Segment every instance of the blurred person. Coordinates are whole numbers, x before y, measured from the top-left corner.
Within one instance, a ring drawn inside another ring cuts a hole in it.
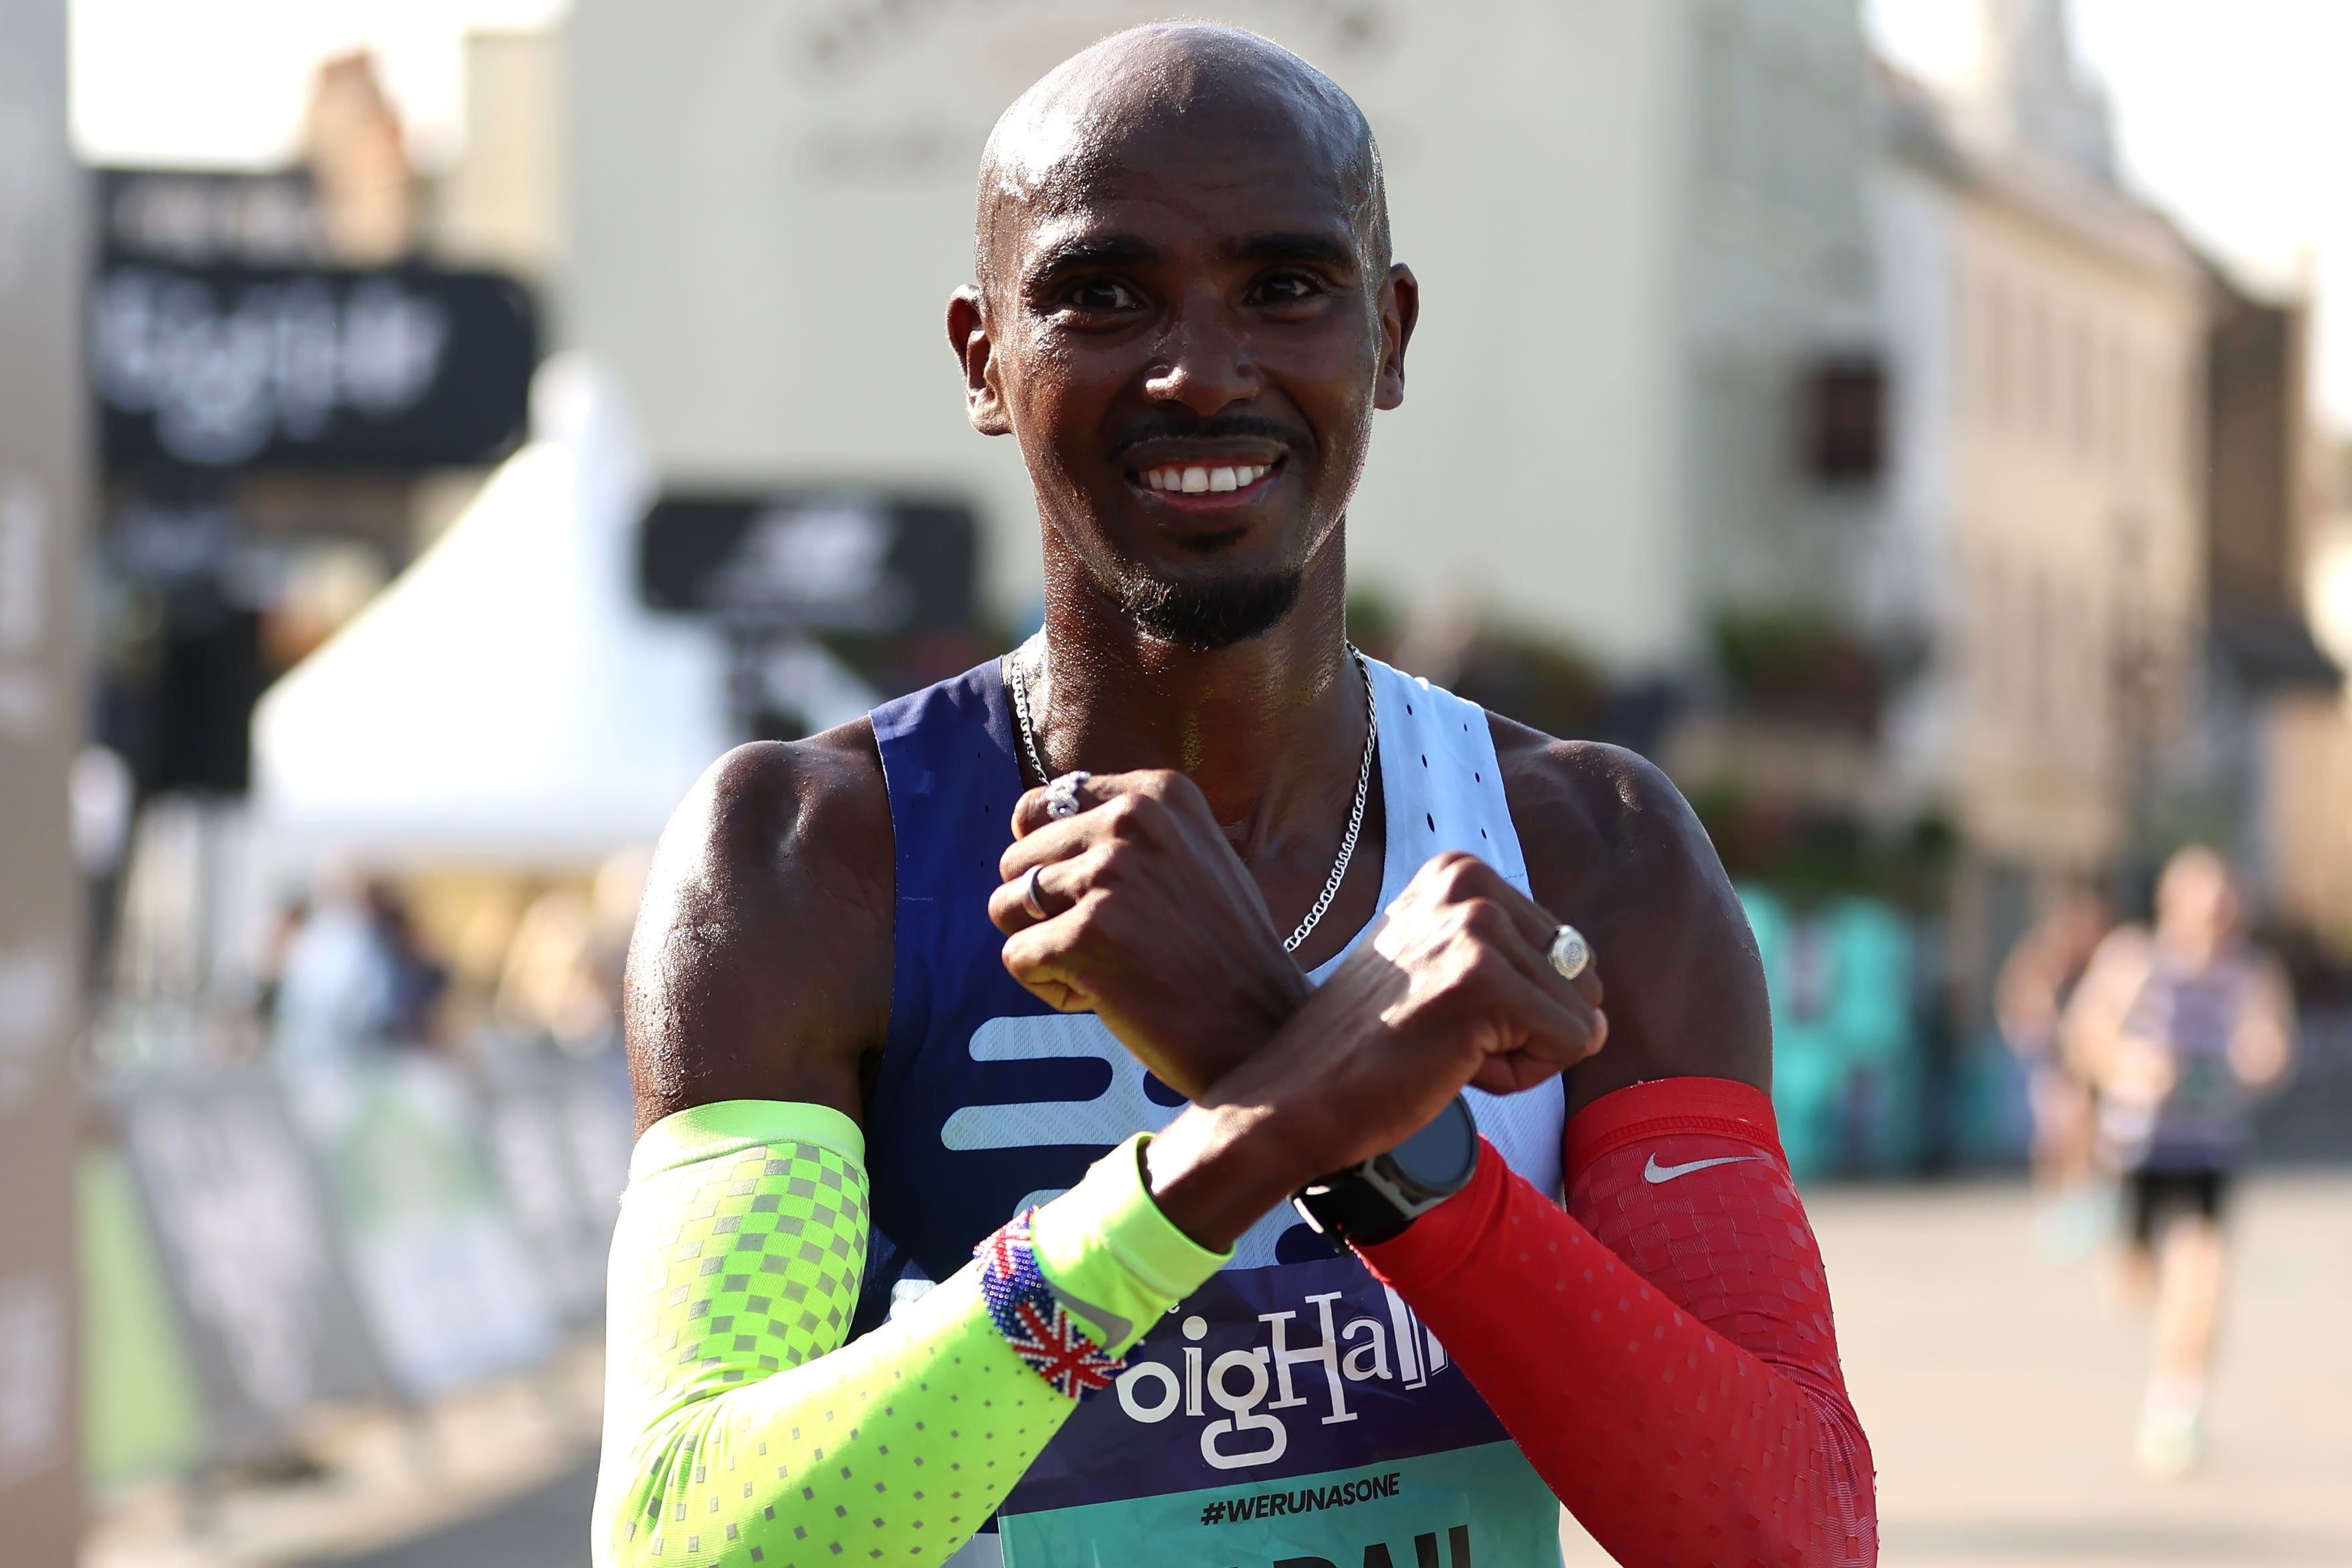
[[[2064,1015],[2066,1053],[2096,1092],[2099,1155],[2124,1177],[2126,1217],[2126,1281],[2136,1296],[2153,1294],[2155,1335],[2151,1371],[2137,1445],[2142,1468],[2161,1478],[2183,1475],[2197,1463],[2226,1263],[2221,1227],[2232,1178],[2251,1149],[2252,1113],[2261,1092],[2280,1083],[2292,1064],[2294,1017],[2284,969],[2245,941],[2242,906],[2225,861],[2209,847],[2190,846],[2169,859],[2158,884],[2154,927],[2120,927],[2099,945]]]
[[[285,934],[271,1012],[274,1048],[280,1062],[292,1070],[331,1069],[346,1062],[366,1044],[378,1038],[393,1005],[394,980],[361,887],[340,878],[328,884]]]
[[[281,952],[271,998],[272,1036],[277,1055],[290,1069],[333,1069],[347,1065],[373,1047],[425,1042],[433,1036],[436,1011],[446,983],[446,970],[423,948],[401,890],[383,879],[342,877],[332,880],[313,904],[290,904],[274,942]]]
[[[493,1006],[499,1022],[540,1033],[568,1051],[583,1055],[607,1046],[617,1033],[626,949],[645,886],[650,855],[642,848],[627,848],[606,857],[586,894],[569,888],[550,889],[532,900],[517,925],[507,952]]]
[[[2031,1166],[2042,1204],[2035,1228],[2045,1252],[2063,1258],[2080,1258],[2095,1242],[2098,1222],[2093,1090],[2062,1050],[2060,1026],[2068,1005],[2113,921],[2105,900],[2088,889],[2072,889],[2013,947],[1996,979],[1995,1017],[2004,1043],[2024,1068],[2031,1123]]]
[[[588,973],[588,952],[593,936],[589,901],[574,888],[556,888],[541,892],[529,903],[517,925],[507,951],[493,1005],[494,1016],[499,1023],[562,1042],[591,1037],[610,1026],[614,1014]]]
[[[606,1427],[592,1546],[596,1562],[1091,1563],[1125,1558],[1435,1564],[1558,1563],[1561,1501],[1623,1563],[1874,1563],[1874,1471],[1842,1380],[1822,1263],[1773,1129],[1768,999],[1752,937],[1706,834],[1658,770],[1614,747],[1553,741],[1362,657],[1345,641],[1344,522],[1378,410],[1401,403],[1419,286],[1392,258],[1379,156],[1360,110],[1318,70],[1255,34],[1188,23],[1125,31],[1064,62],[1004,113],[982,158],[973,284],[956,291],[947,321],[975,428],[1018,439],[1043,523],[1046,626],[1024,647],[806,742],[743,746],[712,768],[662,838],[630,959],[625,1014],[642,1129],[612,1256]]]
[[[294,945],[310,921],[312,911],[310,898],[299,895],[286,899],[278,907],[278,914],[263,936],[255,966],[255,979],[252,1006],[257,1022],[266,1033],[274,1029],[288,965]]]
[[[447,966],[425,948],[404,893],[394,883],[378,878],[367,885],[364,895],[371,931],[379,952],[385,976],[383,1015],[373,1027],[374,1036],[388,1042],[407,1046],[428,1045],[436,1040],[439,1005],[449,983]]]

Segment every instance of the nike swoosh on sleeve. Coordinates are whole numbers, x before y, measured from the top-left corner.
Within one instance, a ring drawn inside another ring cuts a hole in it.
[[[1734,1156],[1706,1159],[1673,1165],[1660,1166],[1654,1152],[1649,1158],[1643,1173],[1645,1182],[1652,1184],[1663,1184],[1700,1170],[1734,1163],[1746,1163],[1762,1158],[1762,1156]]]

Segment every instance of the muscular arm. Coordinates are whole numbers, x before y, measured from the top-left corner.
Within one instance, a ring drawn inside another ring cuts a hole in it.
[[[893,848],[885,782],[870,728],[863,720],[804,742],[746,744],[716,763],[678,809],[658,846],[627,963],[624,1006],[641,1131],[672,1112],[730,1099],[823,1104],[861,1124],[860,1063],[879,1051],[887,1027],[891,973]]]
[[[869,1237],[859,1064],[881,1045],[888,1004],[892,847],[883,780],[869,732],[862,723],[800,745],[742,747],[713,767],[665,834],[630,958],[626,1019],[642,1126],[610,1261],[606,1418],[591,1550],[598,1568],[667,1561],[740,1563],[886,1557],[914,1568],[942,1562],[986,1520],[1075,1406],[1074,1387],[1049,1384],[997,1328],[975,1263],[856,1342],[845,1343]],[[1034,1217],[1034,1258],[1050,1286],[1113,1312],[1070,1325],[1109,1352],[1199,1285],[1222,1259],[1178,1233],[1151,1203],[1132,1142]]]
[[[1748,927],[1711,847],[1685,804],[1653,766],[1615,748],[1559,743],[1496,720],[1497,748],[1537,900],[1591,937],[1611,1019],[1607,1047],[1570,1073],[1567,1210],[1510,1172],[1489,1149],[1470,1188],[1365,1257],[1432,1327],[1559,1498],[1624,1564],[1775,1563],[1817,1568],[1876,1561],[1874,1479],[1867,1446],[1844,1392],[1821,1259],[1780,1150],[1769,1102],[1769,1033],[1764,983]]]
[[[1498,716],[1490,721],[1536,901],[1588,935],[1606,992],[1610,1029],[1607,1048],[1572,1071],[1567,1083],[1571,1114],[1633,1083],[1680,1076],[1728,1079],[1769,1091],[1771,1058],[1769,1009],[1759,956],[1743,909],[1701,825],[1681,795],[1656,767],[1633,752],[1601,743],[1557,741]]]

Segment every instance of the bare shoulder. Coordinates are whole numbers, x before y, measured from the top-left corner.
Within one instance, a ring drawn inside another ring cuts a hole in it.
[[[2142,923],[2127,923],[2119,925],[2104,936],[2094,951],[2077,992],[2095,993],[2121,989],[2137,989],[2145,980],[2157,957],[2153,931]]]
[[[1769,1005],[1758,949],[1742,908],[1708,837],[1683,796],[1659,769],[1635,752],[1599,742],[1558,740],[1497,715],[1489,718],[1509,804],[1538,902],[1585,932],[1593,946],[1611,1028],[1605,1049],[1571,1075],[1570,1110],[1635,1081],[1679,1076],[1725,1077],[1769,1089],[1771,1043]]]
[[[863,719],[803,742],[740,745],[715,763],[677,810],[657,847],[626,967],[625,1025],[641,1128],[688,1107],[730,1099],[807,1100],[862,1119],[860,1068],[880,1047],[887,1026],[891,972],[893,843],[885,777],[870,726]]]

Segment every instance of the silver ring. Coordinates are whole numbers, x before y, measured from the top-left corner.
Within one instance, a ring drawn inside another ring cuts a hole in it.
[[[1591,956],[1591,944],[1574,926],[1562,923],[1556,928],[1547,956],[1551,966],[1563,979],[1573,981],[1589,966]]]
[[[1039,878],[1044,867],[1044,862],[1031,868],[1024,875],[1020,884],[1021,905],[1032,918],[1042,921],[1053,917],[1043,905],[1039,896]]]
[[[1085,808],[1077,792],[1091,777],[1090,772],[1075,770],[1057,776],[1045,784],[1045,804],[1049,818],[1055,821],[1066,820],[1077,815]]]

